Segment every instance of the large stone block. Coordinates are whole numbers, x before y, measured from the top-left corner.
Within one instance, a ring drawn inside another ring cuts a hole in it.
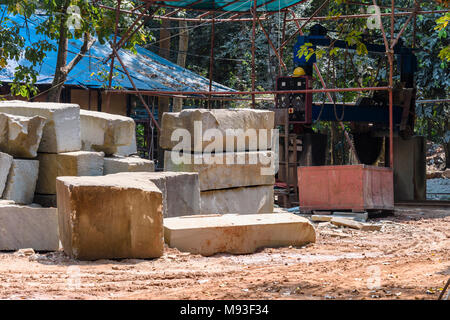
[[[80,130],[80,109],[78,105],[74,104],[52,103],[45,103],[18,101],[0,101],[0,112],[28,117],[40,116],[48,120],[43,129],[41,141],[38,150],[40,152],[56,153],[72,151],[77,151],[81,149]]]
[[[198,172],[199,176],[201,191],[219,189],[248,186],[267,185],[273,185],[275,181],[274,174],[275,163],[274,158],[274,153],[270,151],[230,152],[229,153],[201,154],[182,153],[180,159],[178,159],[178,152],[172,151],[165,151],[164,163],[165,171]]]
[[[274,127],[274,115],[273,111],[253,109],[215,109],[211,110],[203,109],[186,109],[182,111],[174,113],[164,113],[162,117],[162,124],[160,138],[160,146],[164,149],[172,150],[179,142],[182,139],[175,130],[180,129],[185,129],[189,136],[183,135],[183,141],[186,141],[185,151],[191,151],[200,152],[219,136],[223,136],[223,141],[219,144],[223,151],[265,150],[271,147],[271,131]],[[215,139],[204,134],[208,129],[210,133],[215,134]],[[227,149],[227,141],[233,147]]]
[[[74,152],[70,152],[57,154],[39,153],[37,158],[39,161],[39,175],[36,188],[36,192],[40,194],[56,194],[56,178],[59,176],[99,176],[103,175],[103,162],[104,152],[99,152],[78,151]]]
[[[288,213],[272,213],[274,214],[234,215],[233,214],[168,218],[164,220],[164,233],[165,241],[168,245],[181,251],[208,256],[218,253],[247,254],[252,252],[261,247],[299,246],[315,241],[315,231],[311,223],[305,218]]]
[[[198,175],[197,173],[175,172],[134,172],[130,173],[121,173],[115,174],[112,176],[125,177],[132,175],[135,179],[142,179],[153,182],[161,191],[163,195],[163,213],[164,217],[173,217],[189,215],[195,215],[200,214],[200,193]]]
[[[0,152],[0,198],[2,197],[7,181],[8,174],[9,174],[13,159],[13,157],[5,153]]]
[[[0,250],[16,250],[24,248],[31,248],[37,251],[57,251],[59,248],[58,223],[57,208],[41,208],[36,205],[30,206],[25,206],[3,202],[0,205]]]
[[[134,134],[132,137],[132,143],[128,145],[122,146],[118,146],[115,154],[121,156],[125,156],[136,155],[138,154],[137,150],[136,137]]]
[[[136,157],[108,157],[104,159],[104,167],[103,172],[106,176],[106,174],[112,174],[122,172],[154,172],[154,163],[153,161]]]
[[[72,257],[83,260],[89,260],[119,258],[152,258],[161,256],[163,252],[163,230],[162,193],[152,182],[132,177],[108,175],[100,177],[58,177],[56,182],[60,237],[65,253]]]
[[[274,200],[273,185],[267,186],[245,187],[218,190],[202,191],[201,194],[201,214],[225,214],[229,213],[242,214],[251,214],[272,213],[274,210],[273,204]]]
[[[82,110],[80,112],[82,149],[89,151],[102,151],[107,155],[111,155],[118,152],[118,146],[129,146],[133,144],[133,138],[135,135],[135,123],[133,119],[128,117],[101,112]]]
[[[3,195],[3,199],[12,200],[19,204],[30,204],[33,200],[39,169],[39,161],[35,160],[31,160],[13,159],[6,185]]]
[[[0,150],[9,154],[15,157],[24,158],[32,158],[36,157],[38,148],[41,141],[44,126],[46,122],[46,119],[40,116],[28,117],[6,114],[7,113],[0,113]]]

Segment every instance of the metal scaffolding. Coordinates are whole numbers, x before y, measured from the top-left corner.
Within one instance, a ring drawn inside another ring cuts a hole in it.
[[[304,28],[309,22],[334,19],[348,19],[369,18],[372,14],[361,14],[333,16],[317,16],[330,0],[325,0],[310,17],[297,17],[291,8],[304,1],[299,1],[291,6],[275,11],[263,11],[264,6],[277,0],[270,0],[258,5],[256,0],[249,0],[254,2],[247,11],[226,11],[225,8],[241,0],[234,0],[212,10],[192,8],[204,0],[195,1],[181,8],[176,6],[167,4],[163,1],[149,0],[141,0],[142,4],[138,6],[132,11],[122,8],[120,0],[115,7],[104,5],[101,0],[95,1],[98,8],[116,11],[116,27],[114,31],[114,40],[110,42],[112,52],[110,56],[111,64],[108,87],[108,92],[124,92],[138,95],[140,100],[146,109],[152,122],[159,132],[160,127],[142,95],[165,96],[183,98],[207,99],[209,106],[209,101],[215,99],[224,100],[230,97],[236,97],[251,96],[252,106],[255,107],[256,95],[283,93],[326,93],[329,101],[334,104],[331,92],[387,91],[389,96],[389,166],[393,168],[394,158],[393,138],[394,134],[393,119],[393,88],[394,60],[394,47],[412,20],[414,29],[412,44],[415,42],[416,15],[445,13],[450,10],[422,11],[417,0],[413,8],[399,8],[395,6],[395,0],[391,0],[391,5],[380,7],[391,9],[391,13],[381,13],[380,17],[390,17],[389,32],[385,31],[382,20],[380,26],[389,68],[388,86],[376,87],[328,88],[323,78],[318,67],[313,65],[322,85],[322,89],[297,90],[285,91],[255,91],[256,78],[255,67],[255,35],[259,26],[267,39],[269,44],[276,54],[279,64],[279,70],[287,69],[283,59],[283,49],[298,34],[302,35]],[[141,91],[137,89],[126,67],[117,53],[121,48],[150,19],[156,19],[177,21],[181,20],[196,23],[212,23],[209,75],[210,84],[212,83],[214,54],[214,33],[215,23],[224,22],[252,22],[252,33],[251,40],[252,44],[251,73],[251,91],[238,91],[218,92],[212,91],[212,85],[208,91],[197,92],[189,91]],[[283,31],[281,46],[276,49],[270,38],[261,21],[276,13],[284,14],[282,30]],[[111,90],[112,72],[115,58],[118,60],[135,90]],[[134,22],[120,37],[121,41],[117,42],[118,34],[117,25],[120,13],[136,17]],[[193,18],[173,17],[180,10],[197,11],[201,13]],[[409,16],[406,21],[395,37],[395,17]],[[286,23],[294,20],[298,30],[286,38]],[[163,15],[155,15],[159,7],[173,7],[174,10]],[[364,6],[377,5],[377,0],[372,0],[372,4],[350,1],[349,4]],[[346,138],[352,148],[350,139],[347,134]],[[107,111],[108,109],[109,98],[107,98]],[[305,21],[300,26],[300,21]],[[344,124],[340,122],[342,129]]]

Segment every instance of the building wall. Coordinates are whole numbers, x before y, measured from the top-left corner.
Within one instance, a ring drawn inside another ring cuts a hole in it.
[[[71,103],[79,104],[82,109],[98,111],[98,90],[90,90],[90,100],[89,97],[89,90],[77,89],[72,88],[70,93]],[[120,93],[112,93],[110,99],[110,104],[109,113],[122,115],[127,116],[127,95]],[[101,112],[107,112],[106,104],[107,98],[106,93],[102,91],[101,96]]]
[[[97,98],[98,94],[96,90],[71,89],[70,94],[71,101],[69,102],[74,103],[80,105],[80,108],[88,110],[97,111],[98,109],[98,105]]]
[[[68,88],[68,91],[64,92],[63,96],[70,97],[70,102],[63,98],[61,102],[74,103],[80,105],[80,108],[87,110],[98,111],[98,90],[94,89],[90,89]],[[127,94],[123,93],[111,93],[110,102],[109,113],[127,116]],[[106,93],[102,91],[101,96],[101,112],[107,112],[106,103]],[[47,102],[47,94],[44,93],[33,99],[34,102]],[[26,98],[19,96],[11,97],[7,95],[6,100],[21,100],[26,101]],[[7,94],[6,90],[5,92],[1,92],[1,94]]]

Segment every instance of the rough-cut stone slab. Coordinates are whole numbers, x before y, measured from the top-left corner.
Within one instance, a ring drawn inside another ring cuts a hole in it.
[[[104,167],[103,172],[106,176],[106,174],[112,174],[122,172],[154,172],[154,162],[150,160],[144,159],[137,157],[104,157]]]
[[[13,204],[8,204],[4,202],[0,204],[0,250],[16,250],[24,248],[31,248],[37,251],[57,251],[59,248],[58,223],[57,208],[41,208],[35,205],[31,206],[25,206]]]
[[[135,136],[135,123],[133,119],[128,117],[101,112],[84,110],[80,110],[81,130],[82,149],[89,151],[102,151],[107,155],[111,155],[118,152],[118,146],[130,146],[133,142],[133,136]]]
[[[138,154],[137,151],[136,136],[134,134],[132,137],[132,143],[128,145],[124,146],[118,146],[117,148],[117,152],[114,154],[121,156],[125,156],[136,155]]]
[[[338,226],[348,227],[351,228],[366,231],[378,231],[381,229],[381,225],[375,224],[364,223],[360,222],[350,219],[342,217],[333,217],[330,222],[335,225]]]
[[[103,175],[103,161],[104,153],[102,152],[74,151],[76,152],[71,152],[56,154],[40,153],[38,154],[39,166],[39,175],[36,188],[36,192],[40,194],[56,194],[56,178],[59,176],[99,176]]]
[[[24,158],[32,158],[36,157],[38,148],[41,140],[44,126],[46,122],[46,119],[40,116],[28,117],[6,114],[7,113],[0,113],[0,150],[9,154],[15,157]]]
[[[0,112],[29,117],[40,116],[48,120],[43,129],[42,136],[38,151],[41,152],[56,153],[72,151],[77,151],[81,149],[80,130],[80,109],[78,105],[74,104],[52,103],[24,102],[25,101],[0,101]]]
[[[315,241],[315,231],[311,223],[305,218],[288,213],[273,213],[274,214],[235,215],[231,214],[222,215],[197,216],[170,218],[164,219],[164,233],[165,241],[168,245],[181,251],[208,256],[218,253],[249,254],[262,247],[299,246]]]
[[[333,218],[338,217],[360,222],[366,222],[368,217],[368,213],[367,212],[363,213],[358,213],[340,212],[336,212],[332,214],[334,215],[312,215],[311,218],[312,221],[324,222],[328,222],[332,220]]]
[[[13,157],[5,153],[0,152],[0,198],[2,197],[7,181],[8,174],[9,174],[13,159]]]
[[[132,175],[136,179],[141,179],[153,182],[161,191],[163,195],[163,213],[164,217],[173,217],[189,215],[195,215],[200,214],[200,195],[199,182],[197,173],[175,172],[134,172],[130,173],[119,173],[112,175],[120,178]]]
[[[245,187],[219,190],[203,191],[201,193],[201,214],[225,214],[229,213],[244,214],[249,214],[272,213],[274,212],[273,201],[274,203],[273,185],[267,186]]]
[[[165,171],[198,172],[199,176],[201,191],[248,186],[269,185],[273,185],[275,181],[274,174],[274,152],[268,151],[235,152],[212,154],[210,155],[185,153],[179,156],[182,158],[178,164],[177,152],[173,151],[165,151],[164,164]]]
[[[164,149],[171,150],[178,144],[181,139],[177,134],[175,130],[180,129],[186,129],[191,137],[185,137],[187,142],[185,151],[191,151],[200,152],[208,146],[214,138],[204,136],[205,132],[210,129],[214,129],[217,133],[220,132],[224,139],[221,145],[223,151],[265,150],[271,147],[271,131],[274,127],[274,115],[273,111],[252,109],[215,109],[211,110],[203,109],[187,109],[180,112],[170,113],[164,113],[162,117],[162,123],[160,139],[160,146]],[[194,140],[194,122],[202,123],[198,130],[200,134]],[[253,129],[257,140],[250,143],[248,138],[251,134]],[[263,139],[259,140],[259,134],[267,131],[267,136]],[[227,148],[226,140],[232,143],[233,148]],[[242,145],[239,146],[238,140],[242,138]],[[232,130],[240,130],[233,133]],[[175,137],[171,137],[175,132]],[[203,141],[199,140],[204,137]]]
[[[57,203],[56,194],[47,194],[49,195],[43,194],[36,194],[35,193],[33,202],[47,208],[50,207],[57,207]]]
[[[19,204],[28,204],[32,203],[36,186],[39,168],[39,161],[35,160],[31,160],[13,159],[3,196],[4,199],[11,200]]]
[[[161,256],[163,252],[163,230],[162,193],[152,182],[132,177],[108,175],[100,177],[58,177],[56,182],[60,237],[65,253],[72,257],[83,260],[90,260],[116,258],[152,258]]]

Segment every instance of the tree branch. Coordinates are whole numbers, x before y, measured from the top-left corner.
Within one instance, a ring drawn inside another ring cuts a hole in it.
[[[95,42],[95,38],[92,38],[88,32],[87,32],[85,33],[84,34],[84,41],[82,46],[80,50],[74,58],[63,68],[65,73],[68,74],[76,65],[83,57],[86,53],[92,46]]]

